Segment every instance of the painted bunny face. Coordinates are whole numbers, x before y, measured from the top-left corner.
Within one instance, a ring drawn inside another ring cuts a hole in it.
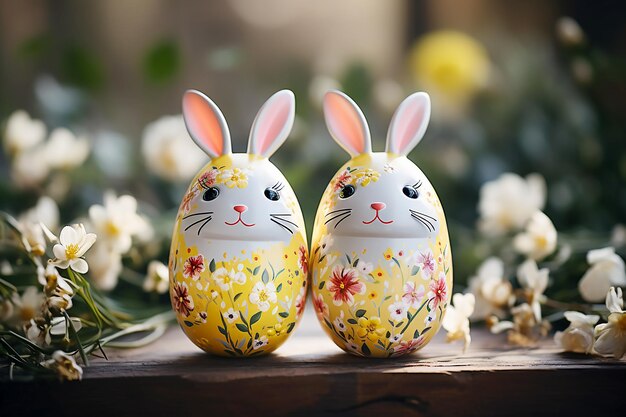
[[[421,238],[436,237],[440,228],[440,221],[435,207],[439,202],[431,184],[419,168],[405,156],[421,139],[426,129],[430,113],[430,102],[426,93],[416,93],[406,99],[400,106],[392,119],[388,134],[386,152],[372,153],[369,130],[362,112],[350,98],[339,92],[328,92],[324,102],[324,111],[327,124],[332,136],[353,158],[341,168],[327,189],[323,199],[324,205],[317,222],[324,223],[328,233],[339,236],[383,237],[396,238]]]
[[[188,91],[183,98],[183,109],[185,121],[191,137],[212,159],[193,180],[184,198],[179,211],[183,231],[191,240],[289,241],[295,232],[304,228],[303,221],[294,192],[282,174],[267,158],[284,142],[292,127],[295,113],[295,102],[292,92],[283,90],[270,98],[260,110],[253,124],[247,154],[232,154],[229,133],[226,122],[217,106],[207,97],[197,91]]]

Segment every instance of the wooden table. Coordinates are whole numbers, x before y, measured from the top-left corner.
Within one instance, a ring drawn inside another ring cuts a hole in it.
[[[422,351],[404,358],[377,360],[354,357],[339,350],[325,337],[309,308],[301,325],[290,340],[272,356],[249,359],[227,359],[212,357],[202,352],[189,342],[178,328],[172,328],[162,339],[147,347],[130,351],[107,349],[109,361],[97,359],[85,370],[84,381],[76,383],[34,382],[24,383],[0,382],[0,417],[33,415],[42,416],[63,415],[89,417],[97,415],[173,416],[292,415],[453,416],[517,415],[524,416],[555,415],[626,416],[626,362],[559,352],[550,340],[537,349],[519,349],[506,346],[503,337],[491,335],[480,329],[473,330],[473,342],[466,355],[460,355],[460,344],[445,344],[443,331]]]

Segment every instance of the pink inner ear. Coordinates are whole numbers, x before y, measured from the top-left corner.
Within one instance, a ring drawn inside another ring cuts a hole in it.
[[[284,128],[289,118],[291,100],[289,96],[278,96],[263,110],[258,122],[256,134],[256,154],[264,155],[274,141]]]
[[[200,140],[216,155],[222,155],[223,151],[223,139],[222,129],[220,124],[218,118],[209,104],[202,97],[192,93],[187,93],[184,97],[184,109],[187,125],[196,140]]]
[[[399,153],[405,150],[417,133],[421,126],[424,119],[424,115],[425,107],[422,101],[414,101],[407,104],[397,116],[396,125],[392,137],[396,142],[396,149]]]
[[[350,104],[343,97],[333,94],[328,94],[325,98],[324,102],[326,119],[330,128],[335,134],[336,139],[340,140],[360,154],[364,152],[365,140],[360,119]]]

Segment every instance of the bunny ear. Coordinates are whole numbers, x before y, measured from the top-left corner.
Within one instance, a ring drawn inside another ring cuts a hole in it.
[[[295,98],[293,93],[289,90],[281,90],[270,97],[260,109],[253,123],[249,139],[248,148],[248,153],[263,156],[269,158],[282,144],[287,138],[292,129],[295,117]]]
[[[391,121],[387,137],[386,152],[403,155],[407,155],[421,140],[429,123],[431,106],[428,94],[424,92],[417,92],[406,98],[400,105],[394,114]]]
[[[323,107],[326,124],[333,139],[353,157],[365,153],[371,152],[371,139],[368,124],[361,110],[351,98],[339,91],[334,90],[326,93],[323,102]]]
[[[229,129],[223,115],[215,103],[202,93],[195,90],[188,90],[184,93],[182,103],[184,120],[188,131],[194,142],[212,158],[231,153],[231,145]]]

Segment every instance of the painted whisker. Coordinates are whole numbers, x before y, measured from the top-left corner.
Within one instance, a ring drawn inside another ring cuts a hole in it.
[[[408,210],[413,214],[418,214],[424,217],[426,217],[432,219],[433,221],[437,221],[438,220],[434,217],[426,214],[422,212],[410,209]]]
[[[295,223],[289,220],[285,219],[281,217],[275,217],[275,215],[271,214],[270,213],[270,217],[274,220],[281,221],[292,225],[298,228],[298,225]]]
[[[273,218],[270,218],[271,221],[288,231],[289,231],[290,234],[293,234],[293,232],[290,228],[283,224],[278,222],[278,221]]]
[[[207,212],[200,212],[187,215],[183,217],[182,218],[182,219],[186,219],[192,217],[202,215],[211,215],[215,212],[209,211]]]
[[[211,216],[207,216],[187,226],[184,230],[185,231],[186,231],[195,225],[200,223],[211,219]]]
[[[331,211],[325,214],[325,217],[327,217],[334,214],[341,212],[345,213],[346,212],[352,211],[353,210],[349,208],[345,208],[343,209],[339,209]]]
[[[202,229],[202,228],[212,220],[212,217],[208,217],[208,218],[200,227],[197,232],[198,237],[199,236]]]
[[[343,216],[346,215],[348,216],[351,215],[351,211],[347,212],[343,212],[338,214],[335,214],[335,216],[327,220],[326,220],[324,224],[327,224],[333,220]]]
[[[334,229],[338,228],[337,227],[342,221],[351,216],[351,212],[349,213],[342,218],[334,225]]]

